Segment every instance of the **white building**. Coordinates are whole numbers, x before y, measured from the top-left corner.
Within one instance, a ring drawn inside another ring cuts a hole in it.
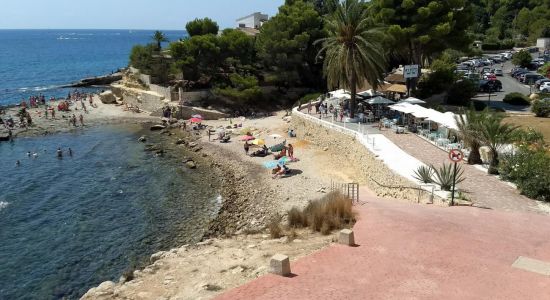
[[[267,14],[263,14],[259,12],[256,12],[252,14],[241,18],[240,18],[236,20],[237,24],[237,28],[248,28],[259,29],[263,24],[265,22],[269,19]]]
[[[536,45],[539,49],[539,51],[543,51],[550,48],[550,38],[539,38],[537,39],[537,43]]]

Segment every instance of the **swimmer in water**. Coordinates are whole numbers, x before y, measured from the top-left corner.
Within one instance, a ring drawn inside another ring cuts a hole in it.
[[[28,158],[29,157],[31,156],[31,152],[29,150],[27,153]]]
[[[57,150],[57,156],[58,158],[62,158],[63,154],[62,155],[62,151],[59,147]]]
[[[71,156],[72,158],[73,153],[71,148],[68,148],[68,152],[69,156]]]
[[[20,166],[20,162],[18,159],[16,162],[16,166]]]
[[[38,156],[39,155],[35,152],[32,154],[33,158],[37,158]]]

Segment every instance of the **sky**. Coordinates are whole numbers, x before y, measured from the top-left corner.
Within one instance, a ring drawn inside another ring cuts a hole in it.
[[[182,30],[187,22],[196,18],[208,17],[218,22],[220,28],[235,27],[237,18],[245,16],[258,11],[272,16],[277,12],[277,8],[284,3],[284,0],[11,0],[2,1],[0,11],[0,29],[135,29]]]

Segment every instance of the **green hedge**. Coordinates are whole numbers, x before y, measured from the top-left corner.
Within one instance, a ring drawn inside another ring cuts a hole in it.
[[[507,94],[504,98],[503,101],[504,102],[513,105],[529,105],[530,103],[529,99],[524,95],[520,93],[516,92],[515,92]]]
[[[512,40],[502,40],[504,41],[495,42],[491,42],[483,43],[482,45],[482,49],[485,50],[489,51],[494,50],[506,50],[511,49],[515,46],[515,42]]]

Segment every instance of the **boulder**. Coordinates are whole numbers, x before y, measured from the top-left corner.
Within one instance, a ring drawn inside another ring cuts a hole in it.
[[[188,168],[191,169],[196,169],[197,166],[196,165],[194,161],[190,160],[191,161],[188,161],[185,163]]]
[[[156,125],[152,125],[150,128],[151,131],[157,131],[162,130],[166,128],[167,127],[161,124],[154,124]]]
[[[116,98],[112,91],[105,91],[99,95],[99,97],[102,103],[107,104],[115,104],[117,99]]]

